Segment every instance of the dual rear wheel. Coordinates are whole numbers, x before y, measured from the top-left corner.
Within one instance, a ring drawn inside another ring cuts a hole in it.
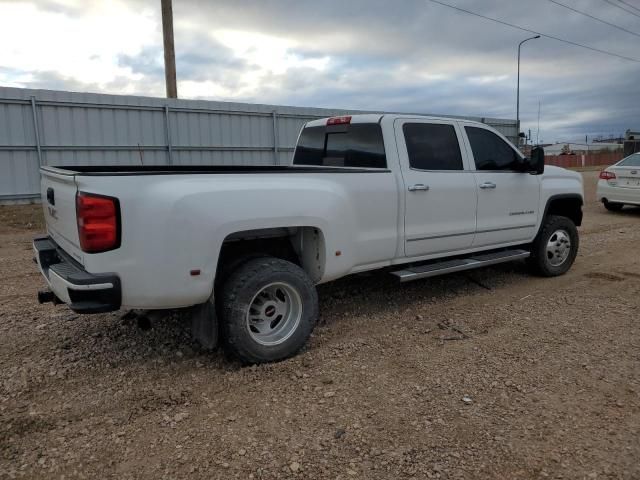
[[[221,287],[219,293],[222,340],[227,351],[245,363],[263,363],[281,360],[296,354],[306,343],[314,328],[319,314],[317,293],[314,284],[304,270],[291,262],[272,257],[252,258],[241,264],[232,272]]]

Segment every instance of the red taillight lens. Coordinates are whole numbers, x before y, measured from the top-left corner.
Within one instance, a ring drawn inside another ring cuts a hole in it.
[[[616,179],[616,177],[615,173],[607,171],[601,171],[599,177],[601,179],[607,180]]]
[[[338,117],[333,117],[328,119],[326,125],[328,126],[333,125],[350,124],[352,117],[350,116],[340,116]]]
[[[119,219],[119,203],[117,199],[110,197],[102,196],[79,192],[76,198],[77,222],[81,249],[85,252],[90,253],[96,253],[114,249],[119,247],[120,242]]]

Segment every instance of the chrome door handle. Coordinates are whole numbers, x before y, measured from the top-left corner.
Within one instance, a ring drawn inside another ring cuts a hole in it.
[[[496,184],[491,182],[486,182],[479,185],[479,188],[484,189],[494,189],[496,188]]]
[[[411,186],[410,187],[409,185],[408,190],[412,192],[417,191],[427,191],[429,190],[429,186],[422,184],[416,184]]]

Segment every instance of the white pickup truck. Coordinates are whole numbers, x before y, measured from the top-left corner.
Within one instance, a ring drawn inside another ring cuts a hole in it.
[[[75,312],[88,313],[128,309],[189,309],[196,338],[209,347],[221,342],[225,349],[246,363],[272,362],[293,355],[305,345],[316,323],[319,309],[315,285],[359,272],[385,268],[402,282],[524,258],[539,275],[554,276],[567,272],[576,257],[579,239],[576,227],[582,223],[583,185],[579,173],[545,165],[542,149],[534,149],[528,160],[502,135],[484,124],[469,121],[406,115],[370,114],[329,118],[307,123],[301,131],[291,166],[105,166],[43,167],[41,188],[48,235],[34,240],[35,258],[50,288],[39,292],[40,302],[67,303]]]

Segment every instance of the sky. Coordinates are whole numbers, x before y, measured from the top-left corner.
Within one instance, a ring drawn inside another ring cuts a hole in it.
[[[448,8],[428,0],[173,0],[178,96],[184,98],[318,107],[516,118],[517,44],[531,34]],[[569,10],[548,0],[441,0],[447,3],[536,31],[639,60],[635,63],[545,38],[531,40],[522,46],[520,96],[520,115],[523,131],[531,130],[534,141],[555,142],[621,134],[627,129],[640,129],[640,0],[557,0],[566,5],[632,32],[626,32]],[[165,96],[160,0],[97,1],[87,0],[0,1],[0,86],[155,96]],[[539,106],[541,128],[537,135]]]

